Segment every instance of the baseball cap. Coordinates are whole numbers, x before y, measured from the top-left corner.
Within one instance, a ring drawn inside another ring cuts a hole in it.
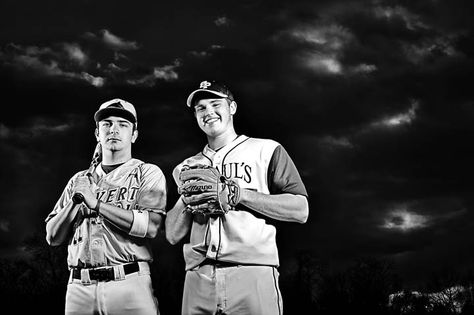
[[[223,84],[213,80],[211,81],[204,81],[200,82],[199,88],[195,90],[188,96],[187,101],[187,106],[192,107],[197,96],[202,96],[202,94],[211,94],[216,95],[222,98],[227,98],[234,102],[234,98],[230,90]]]
[[[130,103],[124,100],[117,98],[110,100],[101,104],[98,110],[94,116],[95,121],[98,122],[110,116],[116,116],[124,118],[133,123],[137,125],[137,114],[134,106]]]

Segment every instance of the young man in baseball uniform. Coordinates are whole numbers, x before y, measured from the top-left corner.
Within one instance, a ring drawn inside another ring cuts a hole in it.
[[[53,246],[68,242],[68,255],[67,262],[70,272],[66,295],[65,314],[134,314],[159,315],[158,302],[153,292],[149,265],[152,259],[150,240],[156,236],[164,220],[166,201],[166,180],[160,168],[154,164],[146,163],[132,157],[132,144],[137,140],[137,114],[134,106],[129,102],[119,99],[114,99],[102,104],[94,116],[96,124],[95,136],[102,149],[101,156],[102,160],[88,177],[85,170],[76,173],[69,181],[53,210],[46,219],[47,242]],[[83,199],[78,202],[72,197],[76,194],[82,195]]]
[[[273,140],[253,138],[235,133],[233,118],[238,107],[231,92],[224,85],[214,81],[204,81],[188,97],[186,105],[192,109],[197,122],[209,141],[202,151],[178,164],[172,172],[181,196],[166,216],[166,238],[174,245],[190,233],[189,241],[183,248],[186,272],[182,305],[182,314],[242,314],[269,315],[282,314],[283,305],[278,282],[279,257],[276,242],[276,229],[271,220],[305,223],[308,216],[308,203],[306,189],[294,164],[282,145]],[[225,211],[219,212],[207,209],[216,204]],[[207,169],[202,170],[203,166],[212,167],[212,173]],[[222,175],[215,180],[214,172]],[[218,195],[214,198],[212,190]]]

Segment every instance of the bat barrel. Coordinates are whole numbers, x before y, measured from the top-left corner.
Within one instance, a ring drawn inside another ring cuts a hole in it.
[[[90,166],[86,173],[86,176],[88,176],[92,184],[92,174],[94,173],[95,169],[100,162],[101,155],[102,149],[100,142],[98,142],[94,151],[94,152]],[[84,196],[80,193],[75,193],[72,198],[73,202],[76,204],[82,203],[84,200]]]

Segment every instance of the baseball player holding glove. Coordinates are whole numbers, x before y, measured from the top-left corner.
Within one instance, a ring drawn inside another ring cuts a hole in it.
[[[197,164],[195,165],[185,165],[181,170],[179,174],[179,179],[182,184],[178,189],[179,194],[183,195],[183,202],[187,205],[186,210],[194,214],[207,214],[213,216],[226,214],[230,210],[234,209],[239,202],[240,192],[240,187],[235,181],[227,179],[214,167],[206,165]]]
[[[186,272],[182,305],[182,314],[282,314],[283,304],[278,282],[279,257],[276,241],[276,229],[271,220],[305,223],[309,213],[306,189],[294,164],[286,151],[278,142],[268,139],[251,138],[236,133],[233,120],[237,109],[237,105],[232,94],[227,87],[217,81],[203,81],[188,97],[186,105],[192,109],[199,127],[206,134],[208,142],[201,152],[185,160],[174,168],[173,175],[180,197],[166,217],[166,238],[174,245],[189,234],[189,242],[183,248]]]
[[[136,109],[132,104],[120,99],[113,99],[101,105],[95,114],[96,128],[95,133],[100,149],[99,160],[95,154],[90,170],[77,172],[69,181],[52,211],[46,219],[47,242],[53,246],[68,242],[68,256],[67,261],[70,273],[66,294],[65,314],[106,314],[155,315],[159,313],[157,300],[153,293],[149,265],[152,260],[152,254],[150,240],[156,236],[164,220],[166,201],[166,183],[164,175],[158,166],[132,158],[132,145],[138,137]]]

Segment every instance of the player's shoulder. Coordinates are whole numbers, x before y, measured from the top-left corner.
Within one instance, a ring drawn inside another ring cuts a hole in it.
[[[149,162],[145,162],[141,160],[136,158],[132,158],[129,163],[129,167],[134,168],[139,168],[145,173],[149,173],[151,172],[156,173],[160,173],[162,174],[163,172],[159,166],[157,164]]]
[[[271,139],[267,138],[249,137],[248,138],[245,142],[247,145],[252,146],[256,148],[260,148],[263,150],[273,150],[279,146],[281,146],[281,145],[278,141]]]
[[[248,136],[248,141],[256,143],[264,144],[275,145],[275,144],[277,145],[281,144],[279,142],[273,139],[267,138],[249,137]]]
[[[85,170],[76,171],[69,179],[67,183],[68,186],[72,187],[74,181],[80,176],[84,176],[86,175],[88,170],[84,169]]]
[[[87,171],[89,170],[85,169],[83,170],[77,171],[71,178],[71,180],[77,178],[77,177],[86,175]]]

